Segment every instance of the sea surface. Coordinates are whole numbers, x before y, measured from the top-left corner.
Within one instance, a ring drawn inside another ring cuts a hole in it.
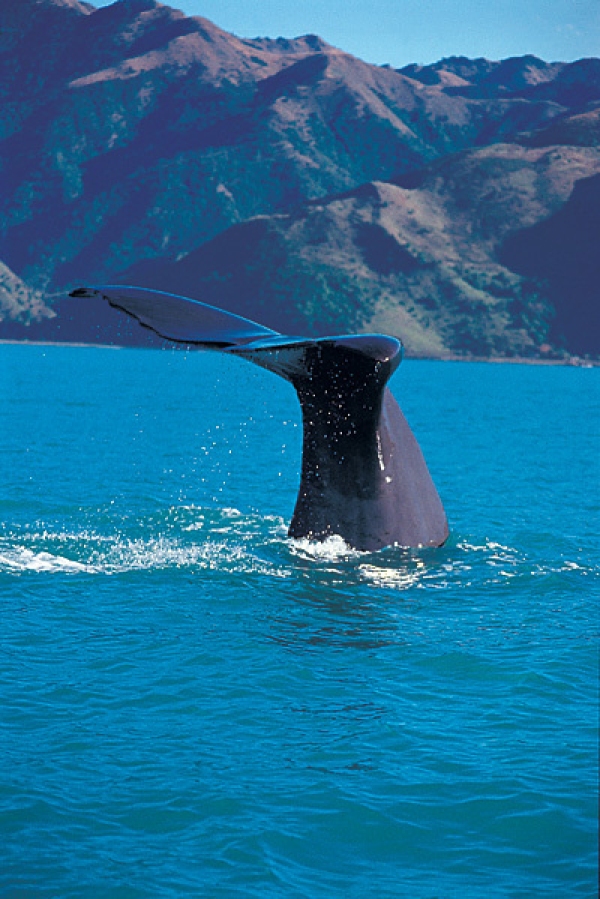
[[[450,520],[451,539],[441,550],[353,552],[337,538],[319,546],[285,536],[298,487],[301,440],[299,407],[289,384],[243,361],[211,353],[4,344],[0,351],[0,898],[14,899],[183,899],[187,897],[485,899],[594,897],[597,884],[600,369],[405,360],[391,385],[424,451]]]

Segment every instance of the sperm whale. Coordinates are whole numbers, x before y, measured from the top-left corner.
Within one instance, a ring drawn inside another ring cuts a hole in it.
[[[449,535],[446,514],[417,441],[386,383],[402,360],[402,345],[396,338],[376,333],[315,338],[286,336],[247,319],[186,297],[137,287],[110,285],[79,287],[70,294],[77,298],[101,298],[168,340],[241,357],[287,379],[296,389],[302,411],[303,437],[300,487],[288,535],[320,542],[337,534],[356,550],[373,551],[394,544],[409,548],[443,545]]]

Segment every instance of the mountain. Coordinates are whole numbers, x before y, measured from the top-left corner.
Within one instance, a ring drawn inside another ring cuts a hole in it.
[[[569,326],[568,259],[558,276],[540,249],[533,268],[514,252],[510,239],[559,216],[564,206],[570,229],[581,227],[569,206],[599,172],[600,59],[551,64],[530,56],[497,62],[450,57],[432,66],[409,66],[399,70],[369,65],[311,35],[293,39],[240,39],[206,21],[150,0],[123,0],[101,9],[73,0],[0,0],[0,159],[7,189],[0,201],[2,228],[0,257],[30,293],[60,313],[52,318],[22,293],[0,307],[0,336],[104,339],[111,323],[99,328],[51,298],[79,283],[136,279],[172,290],[180,289],[287,330],[384,329],[403,336],[410,352],[423,354],[534,355],[547,343],[557,352],[600,354],[600,345],[579,342],[579,320],[597,295],[589,291],[573,304],[574,323]],[[594,244],[595,219],[588,217],[589,245]],[[553,248],[553,238],[534,244]]]
[[[41,292],[33,290],[20,278],[4,264],[0,262],[0,320],[4,318],[17,323],[25,328],[29,327],[32,322],[45,321],[55,316],[45,305]]]
[[[543,281],[554,316],[549,333],[549,339],[571,349],[579,355],[598,355],[598,336],[600,332],[600,304],[598,300],[600,273],[599,237],[600,233],[600,174],[578,181],[568,201],[557,212],[534,225],[508,234],[499,256],[507,266],[526,277]]]
[[[590,233],[598,234],[597,193],[587,186],[597,168],[597,155],[587,148],[536,149],[500,144],[442,159],[421,172],[419,187],[407,188],[400,184],[373,182],[346,193],[307,203],[290,213],[256,217],[232,228],[175,262],[140,263],[124,275],[122,281],[183,293],[256,319],[277,330],[324,334],[343,330],[384,331],[401,336],[413,354],[443,356],[467,352],[479,356],[530,356],[549,341],[561,347],[562,330],[555,330],[556,307],[569,282],[568,268],[554,292],[543,295],[537,279],[555,270],[543,268],[546,249],[553,254],[553,267],[576,257],[578,222],[587,221]],[[581,353],[592,352],[586,309],[598,282],[590,274],[585,301],[577,301],[567,332],[569,349]],[[593,248],[581,242],[579,255],[587,257]],[[530,249],[537,230],[542,229],[535,253]],[[521,222],[522,230],[514,233],[514,220]],[[545,228],[557,221],[548,238]],[[570,243],[562,240],[567,232],[573,235]]]

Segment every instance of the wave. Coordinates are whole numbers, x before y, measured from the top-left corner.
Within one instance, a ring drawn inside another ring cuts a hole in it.
[[[63,556],[44,551],[37,552],[24,546],[4,547],[0,553],[0,571],[15,572],[19,573],[25,571],[46,572],[96,572],[94,566],[72,560]]]
[[[354,550],[336,535],[321,543],[289,539],[283,518],[242,512],[230,507],[220,509],[189,506],[175,506],[136,518],[131,514],[120,519],[97,512],[84,514],[88,526],[50,522],[0,531],[0,574],[13,575],[32,573],[41,576],[62,574],[72,576],[114,576],[133,572],[175,570],[254,574],[275,578],[289,578],[297,574],[308,575],[316,582],[339,583],[399,592],[415,589],[444,590],[474,586],[483,587],[557,575],[599,577],[600,571],[579,558],[535,557],[524,550],[489,539],[452,538],[446,546],[436,549],[408,550],[393,546],[371,554]]]
[[[169,569],[240,571],[254,571],[273,576],[285,576],[286,572],[264,562],[256,551],[262,544],[278,540],[280,531],[284,532],[282,519],[272,517],[244,516],[237,510],[229,508],[217,511],[189,507],[173,507],[165,512],[144,517],[132,524],[122,521],[118,529],[100,531],[88,528],[62,527],[57,523],[46,523],[33,529],[27,527],[0,532],[0,574],[78,574],[111,576],[138,571],[157,571]]]

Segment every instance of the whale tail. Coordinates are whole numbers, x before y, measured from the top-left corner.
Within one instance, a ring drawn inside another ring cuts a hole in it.
[[[448,526],[443,507],[417,442],[398,405],[386,384],[402,359],[402,346],[397,339],[383,335],[346,335],[313,339],[283,335],[236,315],[190,299],[146,289],[116,285],[78,288],[70,294],[75,297],[103,297],[114,307],[124,311],[166,339],[239,356],[285,378],[294,385],[302,408],[303,436],[301,484],[289,531],[290,536],[321,540],[337,534],[357,550],[375,550],[394,543],[405,547],[440,546],[448,537]]]

